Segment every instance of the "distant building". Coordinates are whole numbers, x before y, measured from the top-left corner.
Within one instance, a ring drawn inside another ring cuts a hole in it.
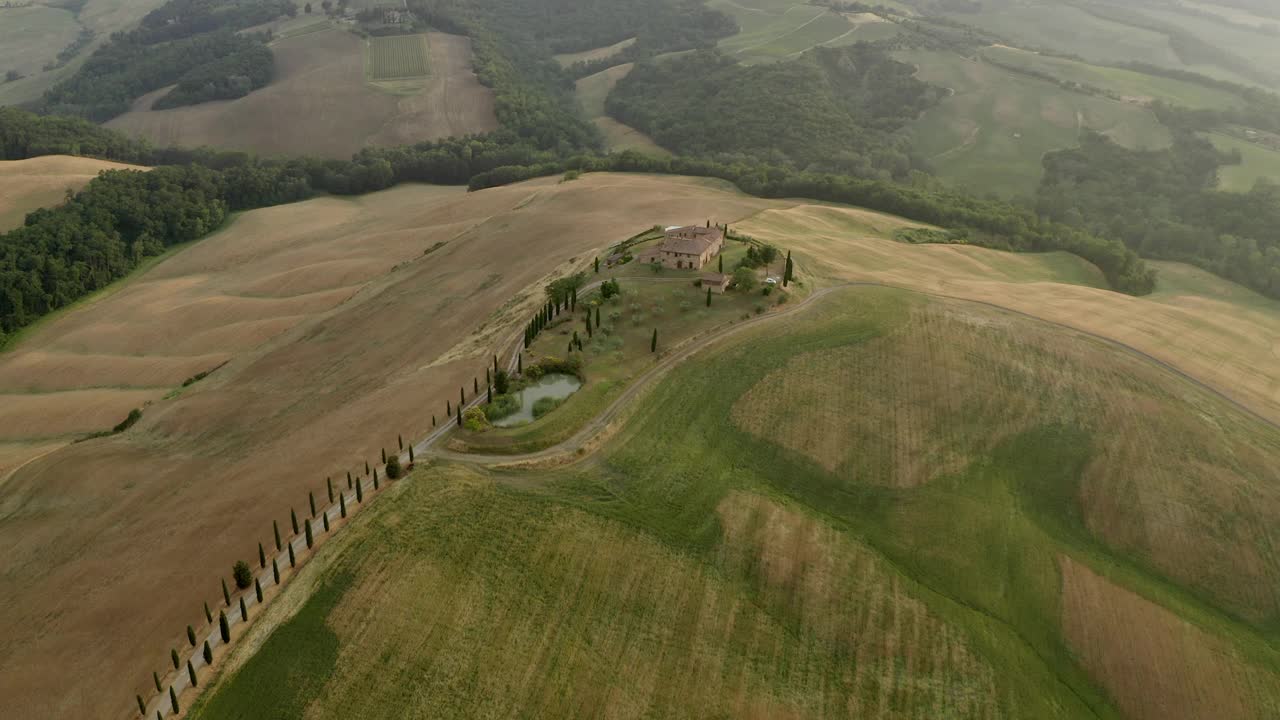
[[[666,228],[663,243],[658,247],[643,253],[643,261],[657,263],[673,269],[700,269],[721,251],[724,239],[724,232],[722,228],[708,224],[708,226],[680,226]]]
[[[721,273],[706,273],[701,278],[702,286],[710,289],[712,293],[722,294],[726,292],[732,278],[730,275]]]

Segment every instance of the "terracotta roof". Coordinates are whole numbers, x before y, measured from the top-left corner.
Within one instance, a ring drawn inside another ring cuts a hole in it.
[[[722,239],[722,231],[718,228],[707,228],[700,226],[691,226],[668,230],[662,246],[662,251],[693,255],[702,255],[715,243]],[[694,237],[674,237],[679,234],[690,234]]]
[[[726,274],[716,273],[706,273],[701,276],[702,283],[709,283],[719,285],[724,285],[730,280],[730,276]]]

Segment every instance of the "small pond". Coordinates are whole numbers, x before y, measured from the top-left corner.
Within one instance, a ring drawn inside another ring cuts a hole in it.
[[[539,400],[548,399],[556,401],[562,400],[578,390],[582,383],[577,377],[567,374],[548,374],[521,390],[513,393],[520,401],[520,409],[514,413],[493,422],[496,427],[509,427],[526,424],[535,420],[534,409]]]

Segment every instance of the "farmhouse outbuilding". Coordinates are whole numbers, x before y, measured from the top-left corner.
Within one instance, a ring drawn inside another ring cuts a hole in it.
[[[726,292],[732,278],[730,275],[721,273],[709,273],[702,275],[701,280],[702,287],[710,289],[712,293],[722,294]]]
[[[721,251],[724,239],[724,230],[709,223],[706,227],[700,226],[679,226],[666,228],[663,243],[656,250],[645,254],[645,260],[675,269],[700,269]]]

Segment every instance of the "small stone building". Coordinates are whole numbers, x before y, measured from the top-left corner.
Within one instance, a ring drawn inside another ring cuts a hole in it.
[[[730,275],[721,273],[708,273],[701,276],[702,287],[710,289],[712,293],[722,294],[726,292],[732,278]]]
[[[724,239],[724,230],[719,227],[709,225],[705,227],[697,226],[671,227],[666,229],[663,243],[653,251],[645,253],[645,261],[659,263],[673,269],[700,269],[721,251]]]

